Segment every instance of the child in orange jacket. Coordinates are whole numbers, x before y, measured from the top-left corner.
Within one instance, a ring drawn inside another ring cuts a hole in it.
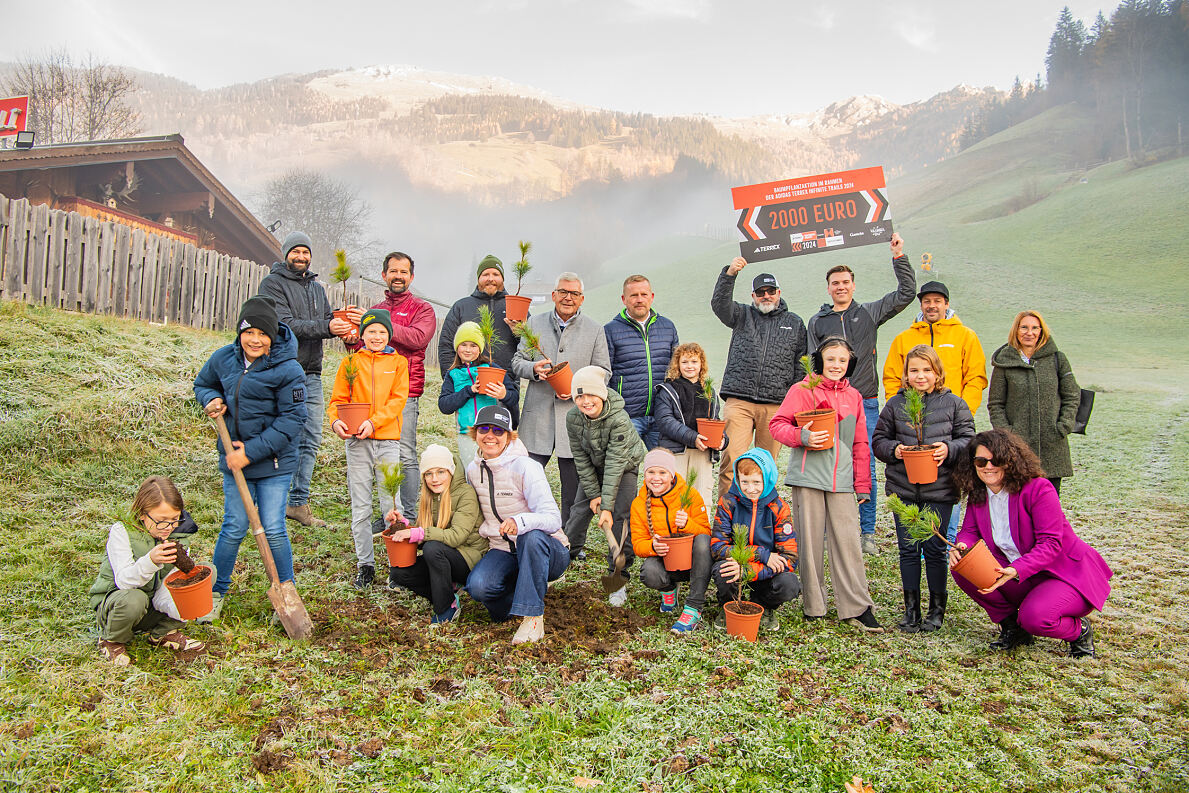
[[[375,577],[374,547],[371,527],[373,481],[380,490],[382,479],[379,469],[382,464],[399,464],[402,415],[409,393],[409,362],[388,345],[392,330],[391,316],[386,309],[369,309],[360,320],[360,336],[364,348],[344,358],[337,372],[332,396],[327,409],[333,431],[346,441],[347,475],[351,502],[352,530],[358,567],[354,585],[361,589],[368,587]],[[367,417],[356,423],[345,420],[346,408],[353,404],[367,406]]]
[[[630,524],[633,546],[636,556],[642,560],[640,579],[648,587],[661,592],[661,612],[673,612],[676,606],[679,582],[688,581],[689,586],[682,612],[670,630],[675,634],[684,635],[693,631],[700,622],[711,569],[709,516],[702,495],[694,488],[687,488],[685,480],[676,472],[677,462],[673,452],[659,447],[647,453],[643,459],[644,482],[631,505]],[[678,534],[693,534],[690,568],[679,571],[669,571],[665,565],[665,558],[671,550],[667,539]],[[683,499],[689,503],[682,507]]]

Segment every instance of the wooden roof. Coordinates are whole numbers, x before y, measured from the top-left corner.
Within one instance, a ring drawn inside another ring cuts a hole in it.
[[[136,163],[138,172],[149,174],[160,194],[156,199],[158,208],[168,208],[171,201],[178,202],[177,210],[196,202],[206,204],[214,211],[207,223],[217,234],[225,246],[235,249],[235,255],[267,265],[279,259],[280,243],[265,227],[186,147],[182,135],[174,135],[35,146],[29,150],[0,149],[0,173],[130,163]]]

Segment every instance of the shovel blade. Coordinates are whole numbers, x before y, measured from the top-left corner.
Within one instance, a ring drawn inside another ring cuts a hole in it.
[[[293,582],[286,581],[279,583],[274,583],[267,591],[267,595],[288,637],[292,639],[309,639],[313,633],[313,627],[312,622]]]

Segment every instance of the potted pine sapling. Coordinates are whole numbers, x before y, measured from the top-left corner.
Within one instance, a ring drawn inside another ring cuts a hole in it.
[[[176,569],[166,576],[164,583],[174,602],[182,619],[193,620],[210,612],[213,602],[214,571],[209,565],[196,565],[179,540],[170,540],[176,549],[176,556],[173,565]],[[128,515],[123,515],[119,518],[129,530],[143,531],[143,526]]]
[[[480,306],[479,311],[479,328],[484,344],[484,349],[490,358],[493,354],[493,347],[502,343],[502,339],[496,334],[494,314],[488,306]],[[480,389],[484,389],[486,385],[502,383],[507,370],[491,365],[481,367],[476,370],[476,382]]]
[[[532,242],[522,240],[517,243],[520,251],[520,259],[514,263],[513,268],[517,278],[517,287],[516,294],[505,296],[505,315],[510,322],[517,323],[524,322],[527,318],[532,299],[520,295],[523,279],[532,269],[527,257],[532,248]]]
[[[546,381],[554,390],[557,396],[568,398],[573,374],[567,362],[563,361],[559,364],[554,365],[545,376]],[[540,336],[526,323],[520,323],[514,327],[513,332],[522,342],[531,361],[536,361],[538,357],[547,358],[541,346]]]
[[[344,422],[348,434],[355,435],[364,421],[368,419],[371,412],[371,404],[367,402],[358,402],[350,401],[338,407],[338,418]],[[354,385],[359,376],[359,370],[355,360],[356,353],[350,352],[343,360],[343,374],[348,386],[348,398],[352,399],[354,395]]]
[[[755,579],[756,575],[751,565],[755,551],[748,543],[748,526],[741,524],[734,524],[732,528],[733,534],[733,543],[729,551],[729,557],[739,565],[739,577],[736,583],[736,598],[723,606],[727,633],[753,642],[757,639],[760,620],[765,609],[758,604],[743,600],[743,588],[745,584]]]
[[[939,464],[934,457],[934,445],[925,445],[924,440],[924,429],[926,417],[925,395],[916,389],[904,389],[905,403],[902,412],[902,416],[914,431],[917,437],[917,446],[901,447],[901,454],[909,482],[917,485],[934,483],[937,479]]]
[[[959,553],[962,557],[952,569],[979,588],[984,589],[994,584],[998,577],[995,571],[999,566],[984,541],[980,539],[973,548],[962,551],[941,532],[940,516],[933,509],[917,504],[906,504],[899,496],[892,494],[887,499],[887,507],[896,516],[908,535],[916,542],[923,542],[935,537]]]
[[[388,495],[391,500],[392,508],[396,511],[397,519],[382,532],[390,566],[405,568],[411,566],[416,562],[417,552],[417,544],[407,541],[398,541],[392,538],[396,530],[407,525],[400,513],[399,492],[405,477],[401,464],[397,462],[380,463],[377,467],[380,474],[380,483],[382,491]]]
[[[344,303],[346,299],[346,283],[353,274],[352,269],[347,263],[345,251],[341,249],[335,251],[336,266],[330,275],[331,280],[342,287]],[[349,322],[348,311],[355,306],[347,305],[346,308],[333,311],[334,318]],[[358,337],[358,328],[343,338],[345,343],[354,343]]]
[[[724,420],[713,418],[719,414],[717,396],[715,392],[713,379],[707,375],[703,382],[701,390],[702,395],[708,402],[708,417],[695,419],[698,433],[706,438],[705,442],[708,449],[716,450],[721,447],[726,424]]]
[[[835,410],[823,401],[810,410],[794,413],[794,419],[797,426],[812,431],[825,431],[829,433],[829,437],[824,445],[816,447],[816,451],[833,448],[837,416]],[[808,355],[803,355],[800,360],[802,367],[806,373],[806,378],[799,385],[812,393],[824,379],[823,375],[814,372],[812,358]]]
[[[695,535],[684,531],[680,531],[675,534],[660,538],[668,547],[668,551],[663,561],[666,570],[673,572],[686,571],[690,570],[692,566],[692,545]],[[688,519],[693,501],[693,496],[697,478],[697,470],[691,470],[688,474],[685,484],[678,496],[678,502],[680,509],[686,513]]]

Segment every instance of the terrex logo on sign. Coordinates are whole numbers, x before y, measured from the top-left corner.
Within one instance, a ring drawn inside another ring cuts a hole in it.
[[[0,99],[0,136],[12,135],[26,130],[26,121],[28,113],[28,106],[29,98],[25,96]]]

